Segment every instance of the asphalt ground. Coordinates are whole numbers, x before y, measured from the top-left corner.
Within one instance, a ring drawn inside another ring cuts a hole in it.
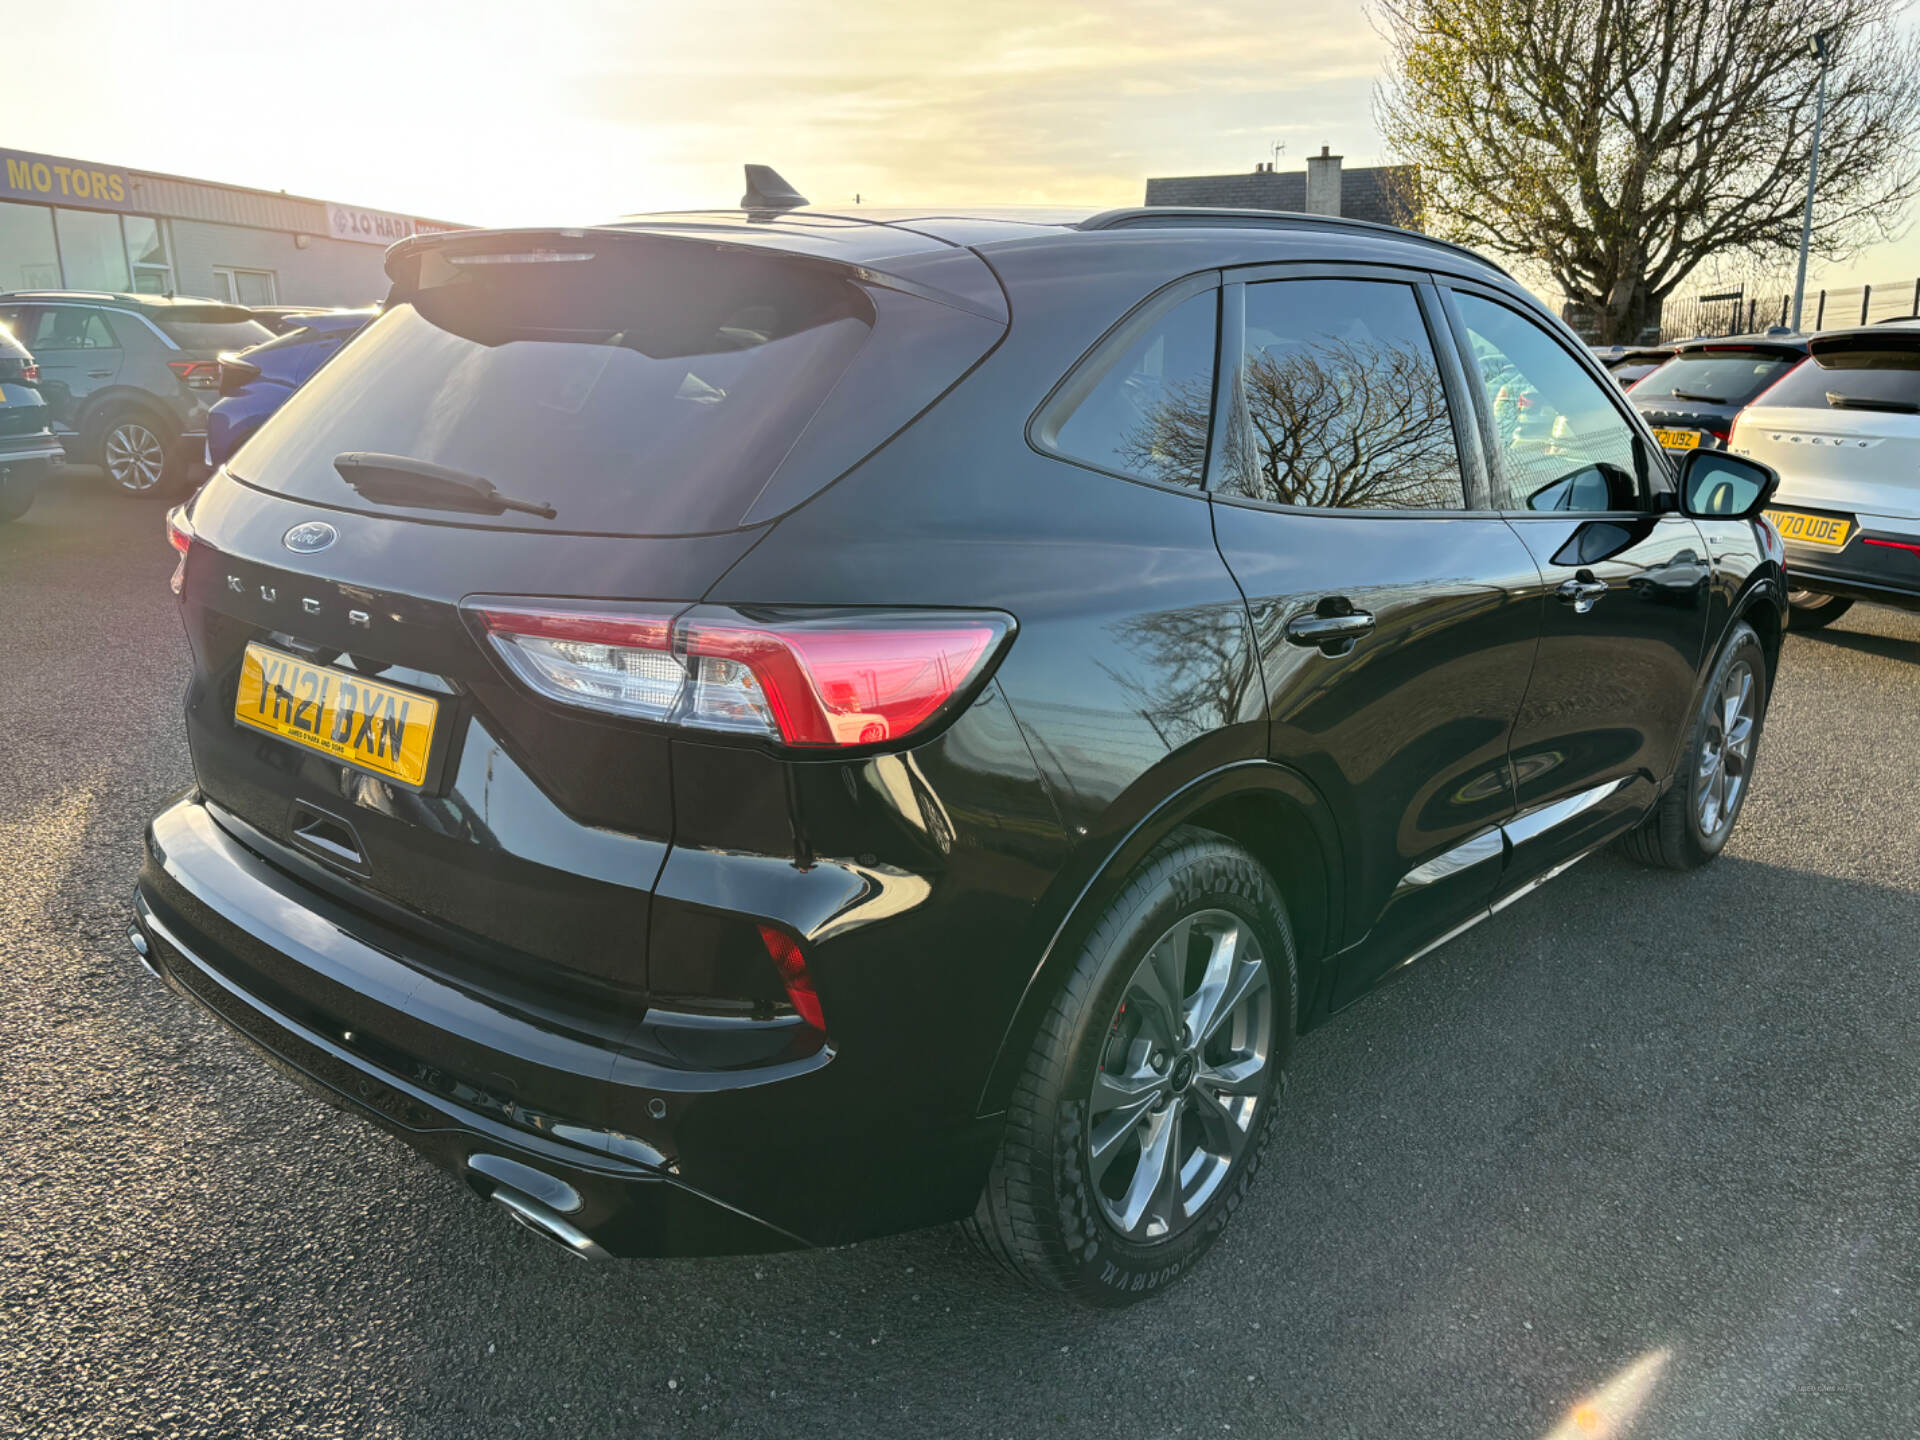
[[[1903,1437],[1920,1433],[1920,985],[1920,617],[1860,606],[1828,633],[1789,638],[1749,804],[1723,860],[1685,877],[1598,856],[1431,957],[1300,1044],[1292,1093],[1260,1183],[1215,1254],[1166,1297],[1121,1314],[1087,1314],[998,1278],[948,1230],[793,1256],[581,1266],[543,1245],[392,1140],[308,1097],[133,964],[124,936],[143,820],[191,776],[178,718],[186,661],[157,506],[120,501],[80,474],[0,533],[0,1336],[0,1437],[938,1436]]]

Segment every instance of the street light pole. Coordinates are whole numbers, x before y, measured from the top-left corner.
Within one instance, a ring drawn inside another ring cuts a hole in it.
[[[1819,151],[1824,108],[1824,92],[1829,54],[1828,37],[1824,31],[1812,37],[1811,49],[1820,66],[1817,87],[1815,124],[1813,130],[1807,191],[1792,308],[1792,329],[1797,333],[1801,328],[1803,305],[1819,160]]]

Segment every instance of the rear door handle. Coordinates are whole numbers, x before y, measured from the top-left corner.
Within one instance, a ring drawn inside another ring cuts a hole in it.
[[[1591,611],[1595,604],[1609,593],[1609,584],[1596,580],[1591,571],[1583,570],[1557,587],[1555,593],[1561,601],[1572,606],[1576,614],[1585,614]]]
[[[110,378],[115,372],[111,370],[96,370],[87,372],[89,378],[101,379]]]
[[[1350,652],[1356,641],[1374,629],[1375,619],[1371,613],[1349,609],[1346,613],[1329,614],[1318,611],[1297,615],[1287,623],[1285,633],[1291,643],[1305,647],[1316,647],[1328,656],[1339,656]]]

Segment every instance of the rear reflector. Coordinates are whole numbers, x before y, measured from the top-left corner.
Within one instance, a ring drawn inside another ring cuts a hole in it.
[[[796,941],[784,932],[772,926],[759,925],[759,932],[797,1013],[813,1028],[825,1031],[823,1012],[803,955]]]
[[[925,726],[981,676],[1013,626],[1004,614],[971,612],[768,612],[752,616],[720,607],[698,606],[678,616],[666,611],[584,611],[519,608],[488,603],[475,609],[495,649],[519,678],[545,697],[573,706],[700,729],[756,735],[794,747],[825,749],[900,741]]]
[[[1895,549],[1916,553],[1920,553],[1920,543],[1911,543],[1863,536],[1860,540],[1862,544],[1875,547]]]

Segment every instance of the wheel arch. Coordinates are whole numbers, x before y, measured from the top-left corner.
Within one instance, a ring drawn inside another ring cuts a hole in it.
[[[1340,841],[1331,808],[1309,781],[1288,767],[1266,760],[1247,760],[1225,766],[1192,780],[1122,834],[1072,895],[1051,895],[1040,907],[1041,916],[1055,916],[1013,1014],[1002,1035],[978,1102],[978,1114],[1003,1110],[1048,1002],[1072,965],[1083,937],[1135,868],[1173,831],[1185,825],[1211,830],[1243,846],[1263,865],[1279,890],[1295,935],[1300,995],[1296,1028],[1305,1029],[1325,1001],[1325,961],[1339,949],[1338,925],[1345,905]],[[1055,885],[1063,892],[1076,882],[1065,874]]]
[[[105,422],[119,411],[135,411],[158,420],[176,435],[184,429],[183,422],[163,401],[144,390],[134,387],[111,387],[88,397],[74,427],[87,453],[91,454],[103,441]]]

